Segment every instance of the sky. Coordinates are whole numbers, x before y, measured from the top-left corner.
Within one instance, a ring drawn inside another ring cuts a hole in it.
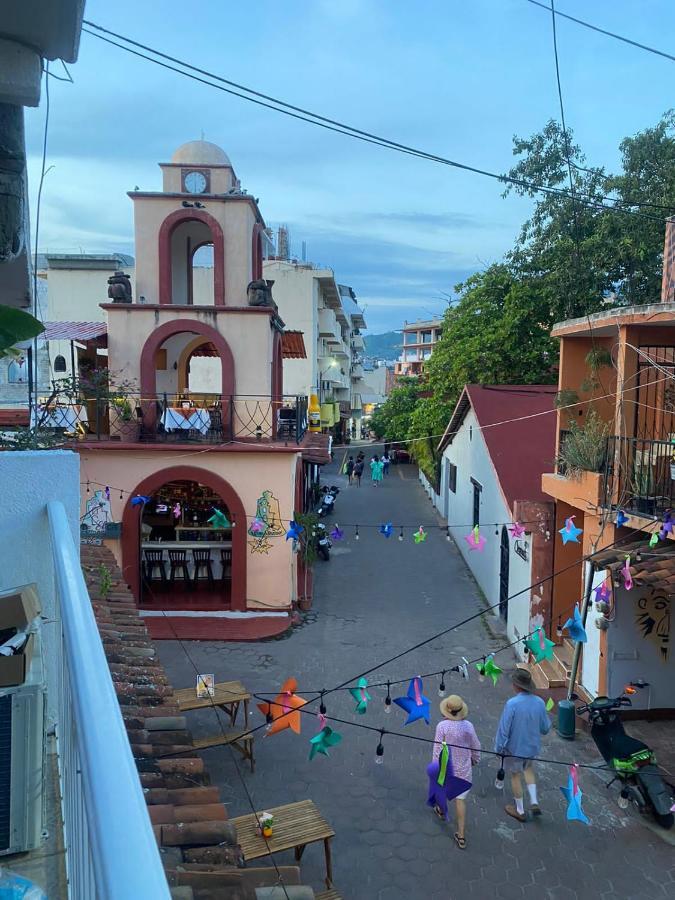
[[[529,200],[511,195],[504,199],[498,182],[363,143],[267,110],[160,68],[83,33],[78,62],[69,66],[74,85],[51,78],[47,166],[40,213],[39,250],[55,252],[134,252],[132,207],[127,190],[161,190],[159,162],[167,162],[177,145],[203,137],[226,150],[244,187],[257,198],[268,226],[289,226],[292,252],[300,256],[304,241],[308,260],[334,268],[338,281],[352,285],[365,311],[369,330],[376,334],[443,311],[453,286],[510,250],[531,207]],[[559,115],[550,14],[524,0],[426,0],[421,4],[396,0],[263,0],[247,3],[202,0],[195,4],[166,0],[87,0],[85,15],[91,21],[252,88],[404,144],[500,173],[513,166],[512,137],[531,135]],[[566,119],[591,164],[617,168],[620,139],[655,124],[672,105],[673,62],[558,19],[558,43]],[[675,5],[669,0],[557,0],[557,9],[668,52],[675,46]],[[26,122],[33,226],[45,119],[44,85],[41,107],[27,111]],[[50,64],[55,75],[65,75],[59,62]]]

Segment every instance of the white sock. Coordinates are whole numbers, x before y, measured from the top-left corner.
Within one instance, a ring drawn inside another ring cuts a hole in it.
[[[537,788],[536,784],[528,784],[527,788],[531,804],[538,805],[537,794]]]
[[[517,812],[521,815],[525,814],[524,813],[524,807],[523,798],[514,798],[515,803]]]

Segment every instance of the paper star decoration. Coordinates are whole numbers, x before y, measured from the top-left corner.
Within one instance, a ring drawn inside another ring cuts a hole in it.
[[[525,536],[525,529],[523,525],[518,522],[516,522],[509,526],[508,530],[513,538],[517,539],[521,538]]]
[[[337,522],[330,533],[331,540],[337,541],[342,540],[344,536],[344,532],[339,527]]]
[[[464,536],[467,542],[471,551],[475,551],[482,552],[486,542],[486,540],[484,536],[480,534],[479,527],[477,524],[469,535]]]
[[[383,535],[388,539],[393,532],[393,525],[390,523],[380,525],[379,529],[379,533]]]
[[[476,663],[476,667],[481,677],[487,677],[491,678],[495,687],[502,673],[502,669],[495,664],[492,655],[491,655],[483,662]]]
[[[110,490],[109,486],[106,486],[105,489],[105,496],[106,500],[110,500]]]
[[[469,789],[471,783],[454,775],[451,758],[447,744],[443,741],[439,758],[427,766],[427,772],[429,779],[428,805],[432,807],[438,807],[447,821],[447,803]]]
[[[573,616],[571,617],[564,623],[563,628],[567,629],[569,636],[575,641],[582,643],[587,642],[587,634],[583,625],[582,618],[578,604],[576,604],[574,609]]]
[[[546,702],[545,707],[547,712],[549,712],[554,708],[555,704],[552,698],[550,697],[549,697]]]
[[[173,507],[172,511],[175,518],[179,519],[181,515],[181,504],[178,502],[176,502]]]
[[[627,590],[631,590],[633,586],[633,582],[630,569],[630,555],[627,555],[625,561],[624,565],[621,569],[621,573],[623,577],[624,581],[624,588]]]
[[[132,506],[137,506],[143,504],[147,504],[151,499],[149,496],[139,495],[135,495],[130,501]]]
[[[604,581],[603,583],[594,589],[595,597],[596,602],[608,602],[610,598],[610,593],[609,589]]]
[[[422,718],[429,724],[430,710],[430,702],[428,698],[424,697],[422,692],[423,688],[421,677],[417,676],[411,679],[406,697],[395,698],[393,702],[403,709],[408,713],[408,717],[404,725],[408,725]]]
[[[546,638],[543,629],[539,628],[534,634],[525,640],[525,644],[528,649],[533,655],[537,663],[541,662],[546,659],[551,659],[553,655],[554,642]]]
[[[652,548],[656,546],[658,544],[659,540],[659,534],[655,532],[651,536],[649,542],[649,547]]]
[[[625,513],[623,510],[619,509],[617,515],[616,523],[615,523],[617,527],[621,527],[625,525],[629,521],[629,517]]]
[[[329,748],[335,746],[341,742],[342,735],[332,730],[329,726],[325,725],[315,736],[310,739],[310,749],[309,760],[313,759],[317,753],[327,756],[329,756],[328,752]]]
[[[270,735],[291,727],[297,734],[301,734],[301,715],[299,710],[308,701],[294,694],[297,688],[297,680],[291,677],[284,682],[280,693],[273,702],[258,703],[259,710],[266,716],[271,714],[273,721],[266,734]]]
[[[578,820],[585,824],[590,825],[590,821],[583,811],[581,802],[583,795],[578,783],[578,771],[577,766],[571,766],[567,786],[559,788],[568,802],[566,818],[571,821]]]
[[[413,537],[416,544],[418,544],[425,541],[427,537],[427,533],[424,531],[423,526],[420,526],[418,531],[414,532]]]
[[[305,528],[294,521],[289,522],[289,528],[286,533],[285,538],[287,542],[290,538],[294,541],[299,540],[300,536]]]
[[[570,516],[565,521],[565,525],[558,531],[562,536],[564,546],[569,542],[579,543],[578,536],[583,533],[583,530],[574,525],[574,521],[575,516]]]
[[[370,695],[367,691],[367,680],[364,678],[360,678],[357,683],[357,687],[349,690],[350,694],[356,702],[355,712],[356,712],[362,715],[366,713],[368,703],[371,699]]]
[[[223,529],[230,529],[231,524],[226,515],[220,510],[214,507],[213,515],[207,520],[214,528]]]
[[[252,534],[259,534],[265,530],[265,524],[259,519],[255,517],[251,525],[249,531]]]

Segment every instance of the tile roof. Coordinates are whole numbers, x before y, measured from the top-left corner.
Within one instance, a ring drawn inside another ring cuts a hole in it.
[[[644,538],[639,541],[610,548],[595,555],[594,562],[598,568],[605,568],[614,573],[624,566],[627,554],[631,557],[630,571],[635,584],[663,588],[669,596],[675,595],[675,544],[669,540],[661,542],[653,548],[646,547]]]
[[[243,868],[243,859],[235,828],[228,820],[228,812],[220,797],[219,789],[211,783],[204,761],[195,753],[189,754],[193,741],[185,716],[180,713],[171,684],[152,644],[132,596],[111,552],[103,546],[82,545],[81,563],[110,671],[148,807],[149,814],[173,897],[200,900],[247,900],[255,897],[255,885],[276,884],[276,871],[270,867]],[[113,585],[104,600],[100,594],[100,566],[106,566]],[[299,884],[299,870],[295,867],[282,867],[285,884]]]
[[[97,338],[107,334],[107,324],[104,322],[92,322],[61,321],[57,322],[45,322],[45,332],[40,337],[45,340],[70,340],[85,341]]]
[[[300,445],[303,460],[320,465],[326,464],[331,461],[329,450],[329,435],[308,431],[304,436]]]
[[[551,498],[541,491],[541,474],[550,471],[555,458],[556,424],[554,396],[558,388],[554,385],[500,385],[494,386],[466,385],[449,423],[440,445],[443,449],[451,444],[470,407],[474,410],[504,495],[510,508],[518,500],[550,502]]]
[[[282,334],[281,338],[282,344],[282,355],[284,359],[306,359],[307,355],[302,331],[292,330],[285,330]]]

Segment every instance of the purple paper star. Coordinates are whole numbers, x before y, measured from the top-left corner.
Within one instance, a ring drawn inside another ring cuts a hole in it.
[[[525,529],[523,525],[518,522],[514,522],[508,529],[511,535],[515,539],[522,538],[525,534]]]
[[[610,592],[605,582],[594,589],[595,597],[596,602],[608,602],[610,598]]]
[[[342,540],[344,536],[343,529],[342,531],[336,523],[333,529],[330,533],[331,540],[337,541]]]

